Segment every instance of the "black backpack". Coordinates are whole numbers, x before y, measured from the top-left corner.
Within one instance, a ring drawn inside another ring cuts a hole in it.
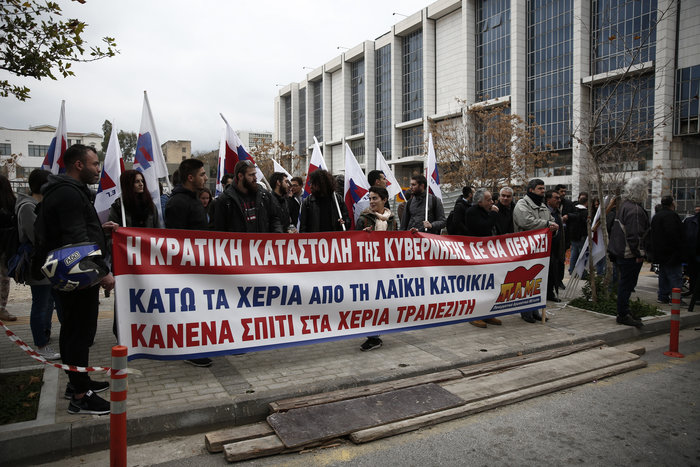
[[[17,217],[14,212],[9,212],[3,207],[0,211],[0,215],[3,220],[3,224],[0,228],[0,256],[5,263],[9,263],[9,260],[14,256],[18,249],[20,244]]]

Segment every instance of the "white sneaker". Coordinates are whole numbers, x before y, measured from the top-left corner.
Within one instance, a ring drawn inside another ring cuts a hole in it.
[[[45,345],[47,346],[37,348],[36,351],[39,355],[43,357],[47,360],[57,360],[61,358],[61,357],[60,353],[56,352],[49,345]]]

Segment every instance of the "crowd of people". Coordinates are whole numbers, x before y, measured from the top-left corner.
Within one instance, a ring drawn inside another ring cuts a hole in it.
[[[194,158],[183,160],[173,177],[174,189],[160,199],[164,225],[160,225],[159,214],[141,172],[125,170],[120,177],[121,197],[110,208],[108,222],[99,221],[88,186],[97,182],[101,168],[94,148],[78,144],[70,147],[64,155],[65,175],[52,175],[43,170],[34,170],[29,177],[30,194],[15,196],[6,178],[0,176],[1,203],[0,220],[5,226],[16,216],[22,241],[34,242],[37,214],[43,216],[41,227],[48,250],[80,242],[95,242],[104,254],[105,271],[108,271],[111,232],[121,226],[254,233],[289,233],[345,231],[353,224],[335,179],[327,170],[316,170],[309,175],[310,195],[302,199],[303,179],[277,172],[270,176],[270,191],[257,183],[256,166],[245,159],[236,164],[233,173],[222,176],[223,191],[216,199],[206,187],[208,178],[202,161]],[[588,234],[588,194],[580,193],[576,203],[566,198],[567,190],[563,184],[547,191],[541,178],[528,181],[525,195],[515,203],[513,188],[501,187],[497,199],[489,189],[464,187],[448,221],[441,200],[429,192],[424,175],[412,175],[406,199],[393,214],[383,172],[376,170],[368,172],[369,204],[354,224],[357,230],[427,232],[439,235],[446,226],[450,234],[481,237],[548,228],[552,233],[547,299],[559,303],[558,292],[565,287],[563,283],[567,249],[571,249],[570,275]],[[627,182],[624,197],[607,205],[610,257],[615,266],[617,282],[617,323],[639,327],[642,323],[629,312],[629,297],[636,284],[643,261],[650,256],[659,266],[659,302],[668,303],[670,290],[681,285],[682,264],[686,264],[697,293],[700,252],[698,228],[699,212],[682,222],[676,213],[673,197],[665,196],[652,222],[643,207],[647,194],[647,181],[635,177]],[[32,302],[30,323],[36,351],[48,360],[62,358],[65,364],[88,367],[89,349],[95,336],[100,287],[108,291],[115,285],[111,273],[105,273],[91,286],[68,291],[55,290],[46,279],[31,279]],[[69,380],[64,397],[70,400],[68,413],[108,414],[109,403],[96,394],[107,389],[109,384],[93,381],[87,373],[68,372]],[[0,251],[0,320],[9,321],[17,319],[5,309],[9,288],[6,266],[8,251]],[[49,345],[53,308],[61,322],[58,353]],[[380,335],[370,336],[361,346],[362,352],[382,347]],[[503,324],[498,318],[486,318],[469,322],[478,328]],[[543,318],[538,310],[521,313],[522,319],[532,324]],[[213,363],[208,357],[186,360],[195,366],[208,367]],[[600,272],[605,271],[605,258],[595,268]],[[690,310],[697,298],[692,296]]]

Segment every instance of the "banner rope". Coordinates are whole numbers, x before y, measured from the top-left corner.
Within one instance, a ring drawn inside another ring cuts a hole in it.
[[[14,333],[0,320],[0,325],[4,329],[6,334],[11,341],[15,343],[26,353],[34,359],[43,364],[55,367],[64,370],[78,372],[103,372],[110,376],[113,374],[118,376],[122,376],[128,374],[142,375],[141,371],[136,369],[130,368],[115,371],[108,367],[81,367],[79,366],[56,363],[49,361],[39,354],[28,345],[18,336]]]

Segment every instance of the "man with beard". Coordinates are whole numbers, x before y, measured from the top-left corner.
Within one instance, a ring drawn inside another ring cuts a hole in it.
[[[273,189],[272,193],[278,205],[280,221],[283,228],[287,233],[297,233],[296,224],[292,222],[290,214],[288,200],[289,200],[290,184],[286,174],[282,172],[274,172],[270,178],[270,185]]]
[[[215,221],[215,230],[222,231],[245,233],[282,233],[283,229],[280,220],[279,208],[269,192],[260,188],[256,182],[256,169],[254,164],[247,160],[240,160],[234,168],[234,179],[231,184],[218,199],[218,203]]]

